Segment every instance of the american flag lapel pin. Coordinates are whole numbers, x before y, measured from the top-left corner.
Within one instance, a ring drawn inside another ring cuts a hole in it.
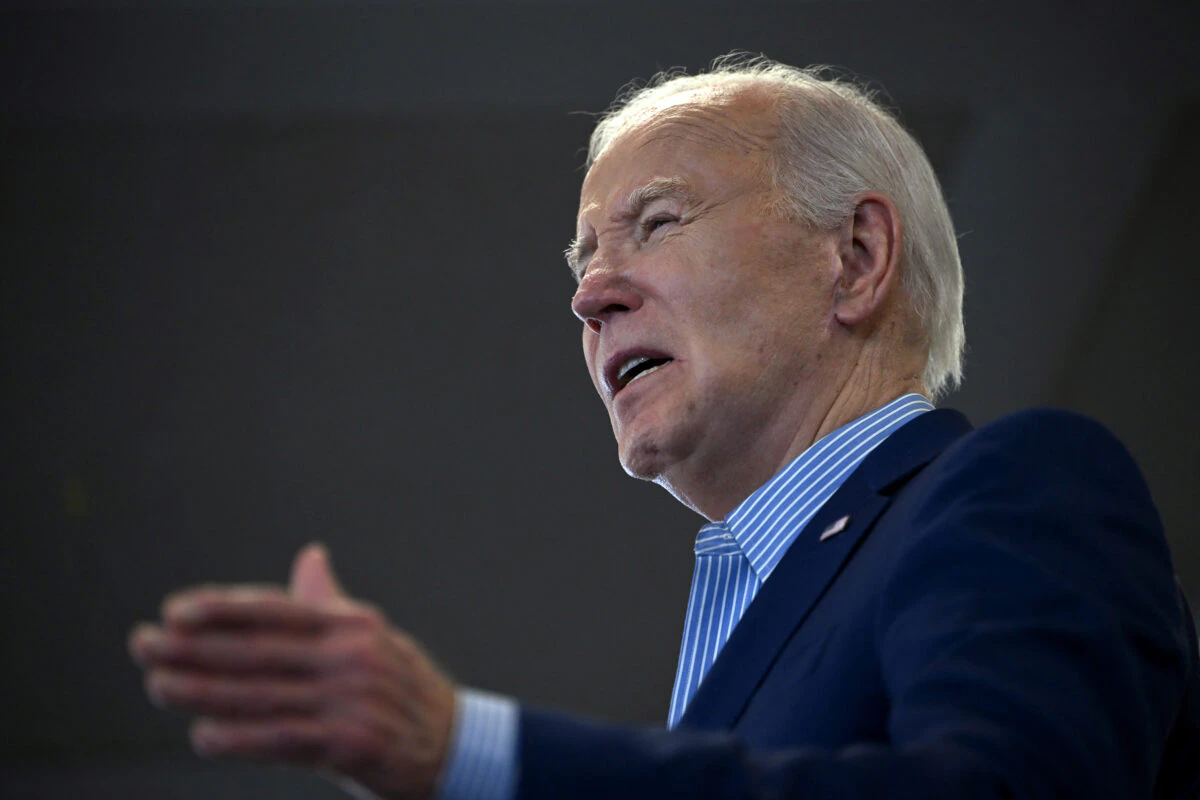
[[[846,528],[850,519],[850,515],[845,515],[828,526],[820,535],[819,541],[824,541],[840,532]]]

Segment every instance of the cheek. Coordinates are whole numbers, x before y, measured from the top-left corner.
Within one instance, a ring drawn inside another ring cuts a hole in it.
[[[586,367],[593,384],[599,393],[600,387],[595,362],[598,345],[598,337],[584,326],[582,333],[582,346]]]

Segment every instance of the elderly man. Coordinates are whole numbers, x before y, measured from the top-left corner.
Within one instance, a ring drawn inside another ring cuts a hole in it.
[[[198,714],[191,741],[204,754],[313,764],[383,798],[741,797],[1188,798],[1200,793],[1200,688],[1195,635],[1152,501],[1134,463],[1115,438],[1093,422],[1064,412],[1023,412],[974,431],[962,416],[930,404],[962,373],[962,279],[953,229],[935,177],[921,149],[891,116],[852,85],[764,60],[725,62],[700,76],[663,76],[619,102],[594,131],[570,253],[587,367],[609,415],[625,470],[662,486],[709,521],[697,536],[695,571],[666,731],[622,729],[543,712],[451,684],[408,637],[338,589],[321,548],[301,551],[289,590],[199,588],[168,599],[162,625],[139,625],[130,640],[156,702]]]

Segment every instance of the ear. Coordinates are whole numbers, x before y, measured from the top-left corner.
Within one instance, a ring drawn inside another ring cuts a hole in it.
[[[898,282],[903,238],[902,224],[898,210],[891,198],[877,192],[867,192],[860,195],[852,217],[843,227],[839,247],[842,269],[835,298],[834,315],[841,324],[851,327],[872,319],[883,305],[893,286]]]

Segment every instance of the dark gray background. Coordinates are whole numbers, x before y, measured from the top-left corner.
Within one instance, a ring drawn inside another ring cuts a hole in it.
[[[328,542],[345,585],[416,634],[461,681],[610,719],[659,723],[665,717],[699,517],[620,472],[606,418],[585,374],[561,251],[571,235],[589,120],[626,80],[742,47],[791,62],[847,66],[885,88],[928,150],[945,186],[967,267],[967,384],[947,401],[981,423],[1030,404],[1058,404],[1097,415],[1125,440],[1144,468],[1167,524],[1183,584],[1200,599],[1200,548],[1192,505],[1198,486],[1195,353],[1200,114],[1196,3],[1100,4],[1085,12],[1058,3],[828,2],[672,6],[620,3],[256,3],[228,1],[127,7],[91,2],[0,13],[0,165],[4,395],[3,707],[0,716],[0,787],[17,797],[335,797],[335,788],[300,772],[205,763],[187,753],[183,720],[153,710],[125,653],[125,632],[170,590],[197,581],[284,581],[292,552],[313,538]]]

